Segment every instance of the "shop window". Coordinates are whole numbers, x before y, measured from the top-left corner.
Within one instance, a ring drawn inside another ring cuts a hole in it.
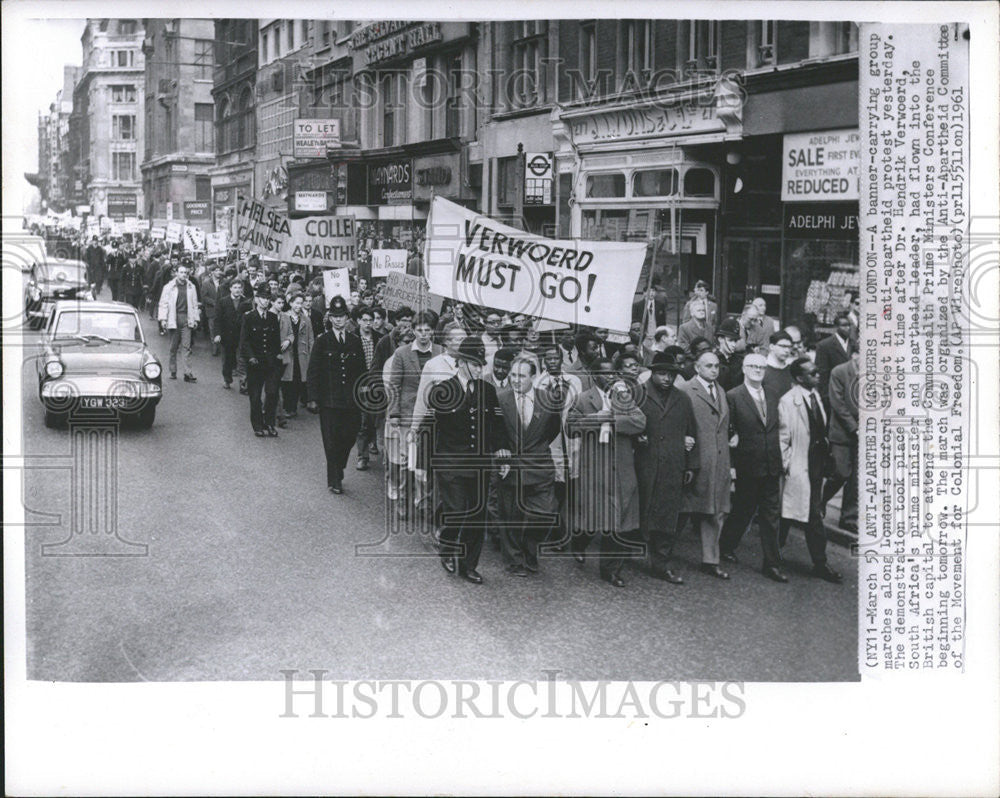
[[[671,196],[677,194],[679,182],[677,169],[640,170],[633,175],[633,197],[648,197]]]
[[[586,181],[586,198],[624,198],[626,186],[624,173],[611,173],[607,174],[589,175]]]
[[[702,168],[692,168],[687,170],[684,176],[684,196],[689,197],[716,197],[716,186],[715,175],[711,170]]]

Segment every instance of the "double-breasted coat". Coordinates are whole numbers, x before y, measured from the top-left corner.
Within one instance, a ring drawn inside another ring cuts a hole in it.
[[[691,399],[696,425],[696,447],[699,451],[700,467],[684,495],[682,512],[714,515],[730,512],[731,467],[729,444],[729,412],[726,396],[719,385],[715,386],[717,400],[713,402],[711,396],[696,376],[682,387]]]
[[[684,437],[689,436],[697,440],[697,431],[693,407],[689,395],[675,386],[665,394],[647,383],[647,388],[639,406],[646,419],[646,444],[636,446],[636,465],[640,502],[640,520],[643,533],[661,530],[674,532],[682,505],[683,475],[686,470],[696,471],[699,467],[699,444],[689,452],[685,451]]]
[[[584,532],[628,532],[639,528],[639,499],[634,456],[634,438],[645,430],[646,417],[634,402],[612,403],[611,416],[603,414],[604,404],[600,390],[595,386],[579,395],[567,416],[565,424],[567,436],[580,439],[579,458],[580,476],[575,504],[576,528]],[[601,443],[601,428],[605,422],[613,427],[607,442]]]

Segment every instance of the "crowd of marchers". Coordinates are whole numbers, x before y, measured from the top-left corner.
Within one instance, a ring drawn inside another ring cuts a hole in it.
[[[778,326],[761,298],[748,304],[741,315],[721,318],[706,283],[696,285],[677,325],[663,324],[655,290],[626,337],[596,329],[570,326],[542,331],[538,318],[446,301],[442,312],[383,306],[385,283],[352,276],[350,297],[324,298],[322,276],[286,263],[265,267],[254,257],[219,261],[171,256],[171,250],[150,241],[100,243],[88,243],[83,254],[98,293],[106,282],[113,298],[146,308],[169,340],[169,377],[197,382],[191,357],[194,338],[203,334],[221,366],[222,383],[248,396],[252,434],[272,439],[304,410],[318,416],[329,492],[341,495],[353,449],[356,471],[370,471],[374,462],[384,476],[389,523],[423,533],[447,572],[480,584],[479,557],[487,539],[500,550],[506,572],[516,577],[536,574],[547,552],[568,552],[584,567],[590,551],[605,582],[624,587],[623,565],[631,560],[667,583],[683,584],[673,549],[688,529],[701,540],[700,572],[724,580],[747,531],[756,527],[762,549],[761,573],[777,583],[788,582],[783,556],[791,527],[802,528],[814,576],[837,584],[843,578],[827,563],[826,504],[842,491],[839,526],[857,532],[857,297],[851,296],[831,335],[816,341],[810,329]]]

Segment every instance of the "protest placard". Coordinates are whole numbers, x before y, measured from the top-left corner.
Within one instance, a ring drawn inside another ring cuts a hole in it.
[[[291,230],[287,216],[279,211],[268,207],[256,200],[247,200],[240,206],[237,217],[237,237],[240,247],[254,253],[284,260],[281,250],[291,236]]]
[[[434,198],[425,246],[425,267],[431,292],[456,300],[563,322],[620,330],[629,329],[634,294],[648,246],[643,243],[548,239],[515,229],[439,197]]]
[[[356,262],[355,216],[323,216],[289,221],[289,237],[280,249],[280,258],[285,261],[327,269],[334,268],[355,268]]]
[[[171,244],[177,244],[181,243],[184,227],[180,222],[168,221],[166,227],[165,240]]]
[[[192,226],[185,226],[183,232],[182,241],[184,249],[191,251],[204,251],[206,243],[206,233],[200,228]]]
[[[99,236],[100,232],[100,224],[98,219],[94,217],[89,217],[86,226],[86,235],[88,239]]]
[[[221,231],[207,234],[205,239],[206,257],[210,259],[225,257],[228,249],[228,234],[224,231]]]
[[[371,277],[387,277],[391,271],[406,271],[408,251],[404,249],[374,249],[371,254]]]
[[[383,299],[383,306],[389,311],[394,311],[403,306],[407,306],[417,311],[430,310],[440,314],[443,303],[443,298],[429,292],[429,288],[426,279],[415,275],[410,275],[400,271],[391,271],[387,277]]]
[[[112,237],[119,238],[124,234],[124,227],[123,223],[116,220],[111,220],[111,224],[109,232]]]
[[[324,295],[328,305],[333,297],[339,295],[346,300],[350,298],[350,286],[349,271],[346,267],[323,270]]]
[[[164,240],[166,237],[166,228],[162,226],[154,226],[150,228],[150,238],[154,240]]]
[[[100,225],[100,230],[103,232],[110,232],[113,226],[113,221],[110,217],[102,216],[99,223]]]
[[[140,222],[138,217],[130,216],[124,218],[123,228],[125,233],[135,234],[140,232]]]

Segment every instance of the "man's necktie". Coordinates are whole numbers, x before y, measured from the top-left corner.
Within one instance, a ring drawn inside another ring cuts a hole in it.
[[[716,396],[715,385],[714,383],[709,383],[709,392],[711,399],[713,405],[718,409],[718,404]]]
[[[766,406],[765,402],[761,398],[759,393],[754,395],[754,399],[758,409],[762,421],[766,424],[767,419],[766,412]]]

